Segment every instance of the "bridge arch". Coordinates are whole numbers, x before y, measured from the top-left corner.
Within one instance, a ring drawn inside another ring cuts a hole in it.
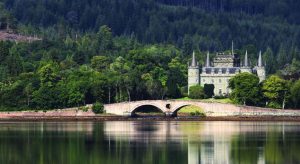
[[[157,111],[161,112],[162,113],[166,112],[159,106],[154,104],[142,104],[140,105],[134,106],[131,110],[131,112],[130,112],[132,116],[135,115],[136,112],[144,107],[151,107]]]

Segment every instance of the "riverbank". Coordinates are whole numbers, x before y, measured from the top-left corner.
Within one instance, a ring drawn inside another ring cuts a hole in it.
[[[268,122],[277,121],[296,122],[300,122],[300,117],[132,117],[112,116],[95,116],[91,117],[36,117],[16,118],[0,119],[1,122],[16,122],[23,121],[27,122],[38,121],[46,121],[53,122],[51,121],[59,122],[80,121],[258,121],[262,122],[266,121]]]
[[[223,112],[226,112],[218,115],[201,115],[192,116],[188,113],[178,113],[178,117],[165,117],[163,113],[139,115],[141,117],[132,117],[119,115],[109,114],[94,114],[89,105],[86,107],[90,107],[86,110],[79,110],[79,108],[75,108],[61,109],[46,111],[20,111],[4,112],[0,112],[0,121],[295,121],[300,122],[300,117],[299,110],[277,110],[264,108],[250,107],[243,106],[239,108],[239,112],[235,111],[231,111],[234,109],[228,108],[223,107]]]
[[[18,116],[12,115],[8,117],[8,116],[2,117],[3,113],[0,113],[0,121],[14,122],[15,121],[19,122],[20,121],[56,121],[60,122],[67,121],[281,121],[300,122],[300,117],[298,116],[226,116],[212,117],[190,116],[169,117],[161,116],[151,116],[131,117],[111,115],[84,115],[70,116],[62,115],[58,116],[43,114],[28,115]]]

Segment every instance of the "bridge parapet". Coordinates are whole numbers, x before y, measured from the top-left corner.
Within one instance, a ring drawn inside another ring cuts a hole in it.
[[[141,101],[124,102],[120,103],[110,104],[105,105],[105,109],[107,113],[109,113],[119,115],[132,115],[135,111],[137,109],[140,107],[145,106],[153,106],[159,109],[168,116],[175,115],[176,115],[178,110],[179,110],[183,107],[192,105],[197,106],[203,109],[203,111],[209,116],[222,115],[227,115],[228,111],[233,112],[239,113],[240,109],[240,108],[231,104],[212,103],[208,102],[183,100],[145,100]]]

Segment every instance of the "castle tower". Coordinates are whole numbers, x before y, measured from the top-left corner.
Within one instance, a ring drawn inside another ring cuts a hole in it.
[[[243,65],[240,70],[242,71],[240,72],[245,72],[252,73],[252,71],[249,65],[248,60],[248,54],[246,49],[246,51]]]
[[[199,67],[198,61],[197,63],[195,56],[195,54],[193,51],[192,60],[191,64],[189,64],[188,69],[188,94],[189,92],[189,88],[192,86],[201,84],[198,82],[200,82]]]
[[[260,50],[258,61],[258,63],[256,67],[257,76],[259,77],[260,82],[261,82],[266,79],[265,68],[262,63],[263,63],[262,61],[262,57],[261,52]]]
[[[206,63],[206,67],[210,67],[210,62],[209,55],[209,51],[207,54]]]

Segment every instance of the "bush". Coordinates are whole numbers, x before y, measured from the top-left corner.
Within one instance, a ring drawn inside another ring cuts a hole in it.
[[[281,104],[280,104],[276,102],[269,102],[267,105],[268,108],[272,108],[279,109],[282,107]]]
[[[94,103],[92,107],[92,111],[96,114],[104,113],[105,112],[104,109],[104,105],[102,103],[98,102],[97,102],[95,103]]]
[[[83,112],[87,112],[89,108],[90,107],[84,106],[80,107],[79,106],[78,110],[82,110]]]
[[[193,112],[190,112],[191,117],[192,116],[196,116],[205,117],[206,116],[205,113],[203,113],[197,110],[198,111]]]
[[[189,98],[196,99],[204,99],[205,97],[204,91],[203,87],[199,85],[194,85],[196,86],[191,86],[189,90]]]

